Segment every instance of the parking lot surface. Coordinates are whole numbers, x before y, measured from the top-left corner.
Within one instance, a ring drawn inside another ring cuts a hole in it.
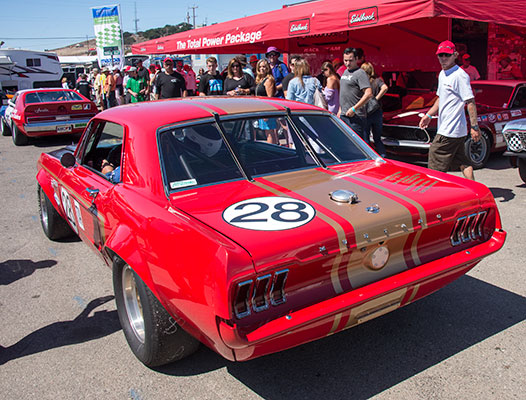
[[[0,258],[0,398],[5,399],[362,399],[423,399],[523,399],[526,383],[526,187],[504,157],[492,156],[487,168],[475,172],[477,180],[487,185],[495,196],[508,237],[504,249],[483,261],[465,276],[438,292],[418,302],[339,334],[286,351],[243,363],[228,362],[204,346],[194,355],[175,364],[155,370],[144,367],[132,354],[121,331],[114,303],[110,269],[81,241],[53,242],[46,238],[40,226],[35,175],[37,157],[42,153],[70,144],[71,138],[41,139],[23,147],[14,147],[10,137],[0,137],[0,185],[2,196]]]

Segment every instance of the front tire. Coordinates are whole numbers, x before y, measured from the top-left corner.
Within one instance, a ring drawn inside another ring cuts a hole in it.
[[[195,352],[199,345],[198,341],[182,329],[176,321],[165,309],[141,279],[130,267],[120,259],[115,259],[113,269],[113,282],[118,314],[121,325],[127,341],[132,351],[139,360],[148,367],[155,367],[177,361]]]
[[[519,173],[520,177],[525,184],[526,182],[526,159],[524,158],[518,158],[518,165]]]
[[[478,142],[474,142],[469,134],[467,139],[465,142],[465,152],[471,162],[474,169],[479,169],[483,168],[486,164],[488,160],[490,155],[491,143],[488,133],[486,131],[482,131],[480,140]]]
[[[17,126],[13,122],[12,129],[12,137],[13,143],[17,146],[22,146],[28,144],[29,140],[27,136],[22,133]]]
[[[1,128],[2,136],[10,136],[11,134],[11,130],[8,125],[5,121],[3,117],[1,117],[0,130]]]
[[[43,230],[46,236],[50,239],[55,241],[61,239],[73,236],[74,232],[70,227],[65,219],[58,213],[40,185],[38,186],[39,213]]]

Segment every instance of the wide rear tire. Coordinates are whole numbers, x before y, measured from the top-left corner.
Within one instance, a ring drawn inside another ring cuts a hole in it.
[[[58,213],[40,185],[38,185],[38,191],[39,211],[42,228],[46,236],[50,239],[55,241],[61,239],[73,236],[74,232],[70,227],[65,219]]]
[[[127,341],[134,355],[144,364],[149,367],[159,366],[177,361],[195,352],[199,346],[199,342],[181,328],[177,321],[169,314],[137,274],[125,263],[118,258],[114,261],[113,270],[113,282],[117,309],[121,325]]]
[[[12,138],[13,142],[16,146],[20,146],[27,145],[29,141],[28,137],[21,132],[17,126],[13,122],[12,129]]]
[[[10,136],[11,134],[11,130],[8,125],[5,121],[3,117],[0,117],[1,119],[0,127],[2,135],[3,136]]]

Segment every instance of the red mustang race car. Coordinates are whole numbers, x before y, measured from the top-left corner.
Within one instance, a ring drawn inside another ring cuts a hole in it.
[[[12,134],[13,143],[18,146],[27,144],[30,137],[48,136],[62,134],[82,133],[88,122],[98,111],[94,103],[73,90],[60,88],[51,88],[47,89],[31,89],[18,91],[8,104],[5,114],[1,119],[0,124],[2,135],[7,136]]]
[[[482,140],[476,143],[472,141],[469,134],[466,138],[466,152],[469,156],[475,168],[481,168],[486,164],[491,152],[502,152],[507,148],[502,132],[503,127],[508,122],[526,116],[526,81],[472,81],[472,86],[477,108],[479,125],[482,132]],[[427,99],[427,108],[407,110],[384,114],[383,141],[388,151],[399,154],[418,155],[427,155],[429,147],[436,133],[437,125],[435,117],[427,130],[420,129],[418,125],[421,118],[434,102]]]
[[[465,274],[485,257],[501,248],[506,236],[491,192],[482,184],[422,168],[380,158],[334,114],[310,105],[283,100],[256,98],[193,98],[128,105],[106,110],[91,120],[73,154],[68,148],[40,155],[37,177],[42,227],[49,239],[58,239],[75,232],[112,268],[117,308],[124,334],[134,354],[147,366],[163,365],[191,354],[201,341],[229,360],[248,360],[331,335],[418,300]]]

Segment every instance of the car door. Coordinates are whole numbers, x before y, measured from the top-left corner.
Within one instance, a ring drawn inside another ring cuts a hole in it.
[[[60,178],[60,185],[59,189],[61,205],[73,230],[78,233],[79,237],[100,252],[107,238],[114,227],[113,218],[109,216],[113,198],[114,187],[120,183],[110,181],[110,174],[102,174],[102,163],[109,158],[112,159],[114,167],[119,169],[122,156],[122,147],[125,129],[122,125],[102,120],[95,120],[90,123],[80,143],[76,155],[76,163],[74,167],[64,169]]]

